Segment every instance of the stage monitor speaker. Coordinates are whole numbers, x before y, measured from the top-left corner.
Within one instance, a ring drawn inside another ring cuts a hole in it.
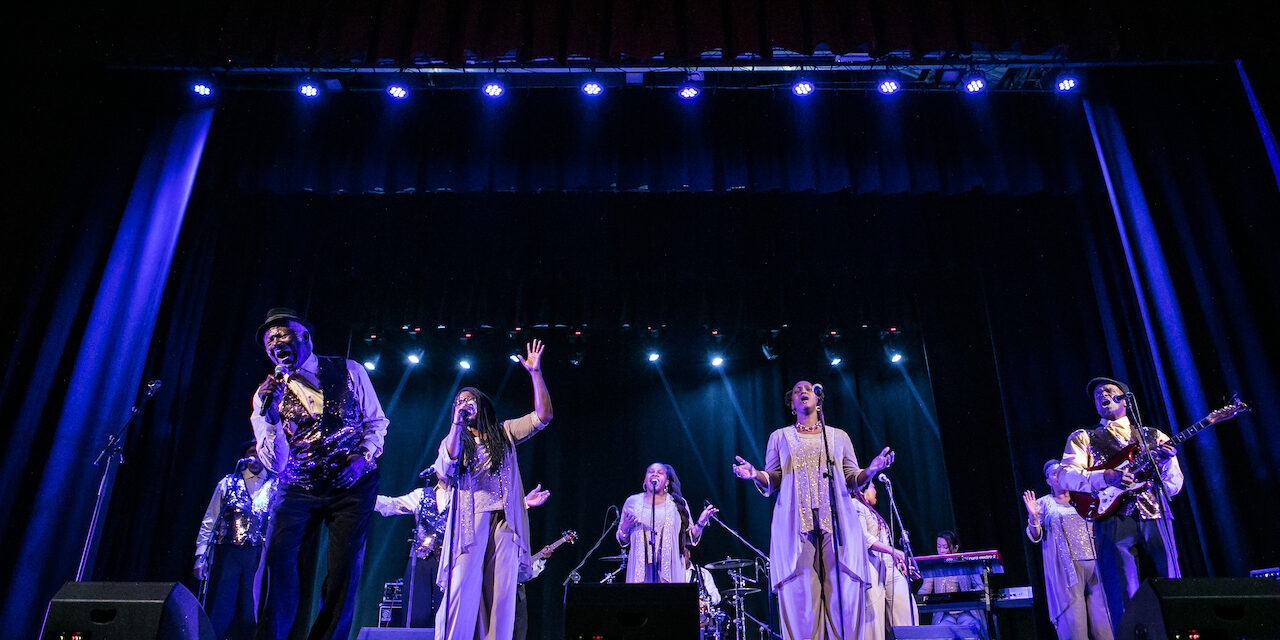
[[[566,593],[565,612],[565,638],[571,640],[681,639],[699,637],[699,605],[696,585],[692,583],[676,584],[588,584],[570,585]]]
[[[432,640],[434,636],[434,629],[424,628],[398,628],[364,627],[357,632],[356,640]]]
[[[1199,638],[1205,640],[1271,638],[1280,638],[1280,582],[1250,578],[1213,578],[1173,579],[1153,578],[1144,582],[1129,603],[1121,619],[1116,636],[1117,640],[1154,640]]]
[[[209,620],[195,596],[181,583],[111,582],[67,582],[50,601],[41,635],[41,640],[214,640],[214,634]]]
[[[947,625],[919,625],[915,626],[892,626],[890,631],[889,640],[981,640],[981,636],[972,628],[967,626]]]

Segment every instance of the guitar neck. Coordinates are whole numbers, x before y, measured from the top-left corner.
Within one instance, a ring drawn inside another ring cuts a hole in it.
[[[564,536],[552,544],[545,547],[534,556],[535,559],[546,559],[560,546],[569,541],[570,536]]]
[[[1182,430],[1170,438],[1170,444],[1176,447],[1206,428],[1215,424],[1207,418],[1205,418]]]

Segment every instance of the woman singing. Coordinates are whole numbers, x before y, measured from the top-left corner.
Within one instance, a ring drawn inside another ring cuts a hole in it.
[[[822,415],[822,394],[809,381],[799,381],[785,393],[785,402],[797,421],[770,434],[764,468],[759,470],[739,456],[732,469],[739,478],[753,480],[761,495],[779,494],[773,509],[770,543],[772,589],[778,592],[784,638],[857,638],[861,629],[866,590],[871,582],[867,561],[868,544],[851,494],[892,463],[894,454],[887,446],[866,469],[860,468],[849,436],[842,430],[825,425]],[[825,462],[827,449],[838,466],[833,500]],[[837,557],[834,535],[838,518],[840,540]]]
[[[435,637],[448,640],[511,638],[513,633],[518,575],[530,569],[529,524],[515,447],[537,433],[552,420],[552,404],[539,366],[544,345],[534,339],[521,363],[531,376],[535,410],[523,417],[497,422],[491,400],[477,389],[466,387],[456,394],[452,427],[440,445],[435,465],[456,496],[449,510],[437,582],[445,592],[444,601],[436,616]]]
[[[688,546],[696,545],[711,516],[719,510],[709,505],[702,511],[696,522],[692,522],[689,507],[681,492],[680,481],[671,465],[655,462],[648,467],[644,475],[643,492],[628,497],[622,508],[622,519],[615,537],[621,546],[628,549],[628,564],[626,570],[626,583],[689,582],[692,578],[685,566],[684,555]]]

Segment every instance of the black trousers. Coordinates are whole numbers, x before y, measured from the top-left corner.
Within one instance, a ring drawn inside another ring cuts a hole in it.
[[[256,623],[255,606],[254,580],[263,550],[262,546],[214,544],[206,607],[217,640],[250,640],[253,636]]]
[[[312,491],[283,483],[272,510],[266,545],[267,588],[257,635],[259,640],[283,640],[288,636],[299,610],[300,592],[298,565],[315,565],[312,559],[300,557],[304,538],[312,538],[322,524],[328,529],[327,573],[322,585],[320,610],[307,636],[309,640],[347,639],[352,625],[356,590],[361,571],[368,523],[376,501],[379,474],[376,468],[347,489],[324,487]]]
[[[1107,594],[1113,625],[1117,625],[1130,599],[1144,579],[1151,577],[1180,577],[1177,565],[1176,543],[1170,538],[1171,547],[1167,548],[1159,530],[1161,521],[1144,519],[1136,516],[1114,516],[1093,525],[1098,559],[1097,565],[1100,577]]]

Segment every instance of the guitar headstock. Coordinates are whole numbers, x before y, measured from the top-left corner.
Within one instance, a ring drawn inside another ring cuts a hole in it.
[[[562,535],[562,539],[566,542],[570,544],[576,543],[578,536],[577,532],[573,530],[565,530]]]
[[[1238,394],[1233,394],[1229,404],[1213,411],[1205,418],[1210,424],[1214,423],[1232,418],[1243,413],[1251,412],[1251,408],[1244,402],[1240,400]]]

